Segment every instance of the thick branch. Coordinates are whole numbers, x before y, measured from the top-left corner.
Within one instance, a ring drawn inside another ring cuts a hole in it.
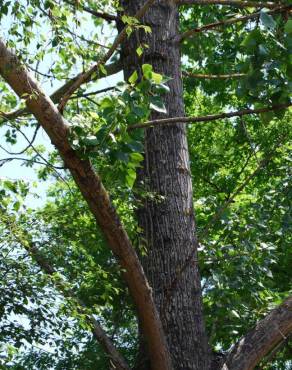
[[[151,290],[137,255],[121,222],[99,177],[95,172],[89,160],[82,160],[72,148],[68,140],[69,130],[68,122],[64,119],[51,100],[41,89],[36,82],[28,73],[18,60],[15,54],[8,50],[3,41],[0,39],[0,73],[18,96],[27,96],[26,103],[27,107],[47,133],[70,171],[74,179],[103,233],[108,245],[118,260],[122,270],[131,295],[135,303],[149,349],[152,366],[154,370],[167,370],[171,369],[170,359],[160,319],[153,298]]]
[[[292,332],[292,297],[289,297],[285,302],[275,309],[262,320],[258,322],[254,328],[246,335],[240,339],[230,351],[224,364],[220,370],[252,370],[263,358],[266,355],[272,350],[284,339]]]
[[[68,289],[67,285],[59,276],[56,286],[64,295],[66,297],[72,298],[78,307],[79,311],[85,314],[88,321],[92,328],[92,332],[97,341],[101,344],[118,370],[130,370],[125,359],[123,357],[117,350],[106,333],[92,314],[88,314],[85,304],[75,296],[74,292]],[[15,239],[28,253],[35,261],[44,273],[51,276],[57,273],[57,271],[47,259],[43,255],[35,244],[23,229],[16,225],[14,219],[0,206],[0,213],[2,222],[5,224],[12,234]]]
[[[272,2],[266,1],[268,2],[256,1],[234,0],[178,0],[177,2],[179,6],[184,5],[221,5],[232,6],[240,8],[251,7],[264,8],[273,8],[281,4],[279,3],[281,2]]]
[[[209,31],[209,30],[222,26],[233,24],[240,22],[244,22],[253,19],[257,18],[260,16],[261,12],[257,12],[249,15],[227,19],[222,21],[213,23],[200,27],[189,30],[183,33],[179,36],[179,40],[180,42],[186,39],[187,38],[191,37],[198,33],[205,31]],[[267,12],[267,14],[271,14],[283,12],[289,12],[292,8],[291,4],[290,6],[286,6],[278,7],[274,9]]]
[[[99,70],[100,66],[104,65],[112,56],[116,50],[119,45],[126,39],[128,26],[125,26],[121,32],[118,35],[114,41],[113,44],[105,55],[101,58],[99,62],[97,63],[86,72],[81,75],[68,90],[64,95],[58,107],[61,112],[62,112],[65,106],[73,93],[84,83],[88,82],[92,75],[94,73]],[[149,8],[156,0],[147,0],[144,6],[135,14],[135,18],[139,20],[146,13]]]
[[[258,114],[267,112],[272,111],[284,109],[292,105],[291,103],[286,103],[288,104],[284,104],[256,109],[247,109],[233,112],[225,113],[194,117],[177,117],[161,119],[153,120],[149,121],[139,124],[132,125],[128,127],[128,131],[131,131],[135,129],[141,128],[145,128],[154,126],[159,125],[169,125],[173,124],[178,123],[190,124],[200,122],[207,122],[222,119],[236,117],[241,117],[245,115]]]

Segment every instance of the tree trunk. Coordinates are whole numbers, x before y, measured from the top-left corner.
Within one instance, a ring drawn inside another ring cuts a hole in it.
[[[177,123],[166,127],[147,128],[145,134],[145,158],[139,181],[154,195],[154,199],[143,199],[143,207],[138,210],[138,219],[147,243],[147,256],[142,259],[143,266],[154,293],[154,298],[161,316],[163,326],[172,358],[174,370],[203,370],[209,368],[210,358],[202,312],[202,301],[200,279],[197,263],[197,246],[193,208],[193,196],[185,125]],[[177,5],[171,1],[156,1],[148,11],[141,23],[151,26],[152,34],[147,34],[142,30],[135,32],[123,45],[121,55],[126,79],[135,70],[139,70],[142,63],[150,63],[155,71],[173,79],[168,83],[170,91],[165,98],[167,115],[152,114],[152,118],[183,116],[184,112],[181,72],[180,50],[177,38],[179,22]],[[121,1],[126,14],[133,15],[144,4],[145,0]],[[191,253],[193,253],[193,260],[181,275],[174,289],[170,293],[169,288]],[[135,51],[142,42],[149,46],[140,59]],[[146,368],[140,364],[139,369]]]

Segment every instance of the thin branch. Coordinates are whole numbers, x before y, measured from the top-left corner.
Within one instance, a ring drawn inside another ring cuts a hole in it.
[[[181,42],[187,38],[191,37],[198,33],[211,30],[221,26],[224,26],[237,23],[239,22],[243,22],[260,17],[261,13],[262,12],[257,12],[249,15],[237,17],[232,18],[217,22],[206,25],[189,30],[183,33],[178,37],[178,41]],[[289,12],[292,8],[291,4],[287,6],[281,6],[271,10],[267,12],[267,14],[271,14],[285,12]]]
[[[49,164],[37,160],[33,158],[32,159],[19,157],[11,157],[7,158],[1,158],[0,161],[0,167],[2,167],[2,165],[8,162],[15,160],[23,161],[24,162],[40,164],[41,165],[46,166]],[[54,169],[64,169],[64,167],[59,167],[51,165],[49,166],[53,168]],[[5,151],[6,151],[4,147],[1,145],[0,144],[0,148]]]
[[[118,19],[120,18],[116,15],[105,13],[98,11],[92,9],[85,6],[82,6],[82,8],[84,11],[89,13],[95,17],[104,19],[105,20],[109,22],[116,21],[120,20]]]
[[[112,87],[109,87],[95,91],[87,93],[80,93],[76,95],[71,96],[71,98],[69,99],[84,98],[91,96],[96,95],[110,91],[114,90],[117,88],[114,86],[110,86]]]
[[[122,355],[117,350],[111,340],[95,318],[88,310],[85,304],[75,296],[73,290],[69,289],[66,282],[58,275],[57,283],[53,278],[52,280],[57,288],[66,297],[68,297],[73,300],[80,312],[85,315],[88,322],[92,328],[92,332],[97,341],[102,345],[104,349],[108,354],[112,362],[113,362],[117,369],[122,370],[130,370],[130,369]],[[21,229],[21,227],[15,223],[11,216],[6,213],[2,207],[0,207],[1,220],[7,225],[16,241],[22,246],[35,261],[44,273],[50,276],[56,275],[57,271],[41,252],[39,250],[35,243],[28,236],[26,231]]]
[[[254,369],[264,356],[268,354],[272,350],[292,332],[292,297],[290,297],[276,308],[269,313],[265,318],[258,322],[254,328],[246,335],[241,338],[233,347],[227,355],[226,360],[221,369],[222,370],[249,370]]]
[[[10,123],[10,126],[16,129],[24,138],[29,144],[29,145],[36,154],[39,157],[49,166],[53,168],[65,169],[63,168],[65,167],[58,167],[54,166],[50,163],[49,162],[36,148],[30,141],[26,134],[17,126],[12,123]],[[38,126],[40,126],[39,124]]]
[[[137,254],[121,221],[100,178],[95,172],[90,161],[86,159],[81,159],[78,153],[72,147],[68,139],[69,133],[69,124],[55,106],[50,98],[43,92],[34,78],[30,76],[15,54],[7,48],[4,42],[0,38],[0,74],[18,96],[28,96],[25,102],[28,108],[45,130],[58,151],[85,200],[104,236],[108,246],[118,260],[124,278],[128,286],[130,294],[136,306],[137,312],[148,346],[148,352],[153,370],[171,370],[172,366],[165,336],[159,314],[153,298],[153,294]]]
[[[58,108],[61,113],[63,111],[71,95],[84,83],[88,82],[93,74],[112,57],[118,46],[126,39],[128,26],[125,26],[121,32],[118,35],[114,41],[113,44],[105,55],[101,58],[99,62],[98,62],[86,72],[80,75],[80,76],[74,83],[66,92],[60,102]],[[139,20],[147,11],[151,7],[155,0],[147,0],[143,7],[136,13],[134,17]]]
[[[95,17],[103,19],[109,22],[116,21],[120,20],[119,19],[119,17],[115,15],[110,14],[103,12],[97,11],[85,6],[81,5],[81,7],[81,9],[88,13],[89,13]],[[66,3],[71,5],[76,8],[79,8],[80,6],[80,5],[77,5],[76,7],[76,2],[74,2],[69,0],[65,0]]]
[[[240,78],[246,76],[246,74],[242,73],[221,74],[208,74],[196,73],[185,71],[183,72],[183,76],[195,78],[200,79],[217,79],[222,80],[234,78]]]
[[[144,122],[144,123],[132,125],[128,126],[128,131],[131,131],[135,129],[142,128],[154,127],[157,125],[169,125],[178,123],[191,124],[199,122],[207,122],[222,119],[236,117],[241,117],[245,115],[258,114],[273,111],[284,109],[290,107],[292,103],[285,104],[277,105],[274,106],[255,109],[246,109],[233,112],[216,114],[204,116],[181,117],[177,117],[161,119],[153,120]]]
[[[36,157],[40,157],[44,162],[38,161],[34,159],[22,158],[8,158],[4,161],[1,161],[1,166],[2,166],[6,163],[12,160],[20,160],[28,162],[32,162],[38,164],[49,167],[54,171],[57,178],[58,178],[65,183],[71,193],[73,191],[72,190],[69,184],[66,180],[58,171],[58,169],[65,169],[65,167],[61,167],[52,165],[36,148],[23,131],[17,126],[10,122],[9,121],[9,125],[18,131],[24,138],[28,143],[29,144],[27,148],[31,147],[34,152],[36,153]],[[1,145],[0,146],[7,154],[12,155],[13,155],[13,153],[8,151]],[[37,127],[40,128],[40,126],[38,123]],[[37,130],[34,134],[36,135]]]
[[[269,1],[265,2],[261,1],[255,1],[235,0],[177,0],[177,3],[179,6],[184,5],[223,5],[236,7],[241,8],[249,7],[266,8],[273,8],[280,5],[282,3],[280,2],[273,2]]]
[[[24,137],[27,139],[28,143],[28,144],[24,149],[19,152],[11,152],[7,150],[3,147],[1,145],[1,147],[7,154],[12,155],[20,155],[26,152],[33,144],[36,138],[38,132],[40,128],[40,126],[38,123],[37,125],[33,135],[32,139],[30,140],[29,141],[27,137]]]

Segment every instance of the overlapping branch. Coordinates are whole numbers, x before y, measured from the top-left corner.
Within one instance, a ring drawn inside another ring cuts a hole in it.
[[[55,282],[56,288],[66,297],[72,299],[78,310],[82,314],[84,314],[92,330],[93,335],[102,346],[109,356],[112,362],[118,370],[131,370],[123,356],[119,353],[110,339],[99,323],[92,314],[89,314],[86,305],[81,300],[77,298],[72,290],[68,288],[66,283],[59,275],[58,277],[57,283]],[[0,208],[0,217],[3,224],[7,226],[16,242],[22,246],[33,259],[44,273],[49,276],[53,276],[58,272],[41,252],[40,252],[38,247],[21,227],[15,224],[13,217],[8,214],[1,206]]]
[[[251,14],[243,16],[231,18],[205,25],[201,27],[194,28],[184,32],[179,36],[179,41],[181,42],[187,38],[191,37],[198,33],[200,33],[204,31],[207,31],[218,28],[218,27],[225,26],[241,22],[245,22],[252,19],[256,19],[260,17],[261,13],[262,12],[256,12]],[[272,14],[284,12],[288,12],[292,10],[292,5],[287,5],[289,6],[281,6],[273,9],[267,12],[267,14]]]
[[[79,73],[78,75],[74,77],[69,80],[59,88],[52,94],[50,95],[50,99],[55,103],[57,104],[65,93],[78,79],[82,74],[83,73]],[[11,120],[16,119],[21,116],[29,113],[26,107],[21,109],[18,109],[14,111],[6,113],[4,112],[0,112],[0,117],[1,117],[7,120]],[[116,62],[112,63],[105,66],[106,74],[107,72],[107,77],[115,74],[121,71],[122,68],[120,60]],[[103,77],[100,71],[98,71],[95,75],[91,77],[90,81],[94,81],[98,79]],[[75,95],[74,97],[71,98],[75,98]]]
[[[81,85],[89,81],[92,75],[111,58],[114,53],[119,45],[126,39],[127,35],[127,27],[126,25],[118,35],[114,41],[113,44],[105,55],[93,66],[86,72],[80,75],[79,77],[65,93],[61,100],[60,105],[59,103],[58,109],[62,112],[65,106],[73,93],[78,90]],[[138,20],[142,18],[149,8],[156,0],[147,0],[143,7],[136,13],[134,17]]]
[[[0,74],[6,81],[19,97],[26,96],[26,103],[27,107],[47,133],[63,160],[80,190],[99,226],[111,250],[117,259],[123,272],[123,275],[136,306],[144,335],[147,341],[150,358],[153,370],[172,370],[171,362],[161,322],[153,297],[152,292],[138,257],[114,207],[111,202],[110,198],[99,177],[95,172],[89,160],[80,159],[78,153],[74,151],[68,139],[69,131],[69,125],[48,96],[42,91],[37,82],[32,78],[13,52],[8,49],[4,42],[0,39]]]

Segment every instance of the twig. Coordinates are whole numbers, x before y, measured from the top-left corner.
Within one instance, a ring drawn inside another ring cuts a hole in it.
[[[105,64],[111,57],[114,53],[119,45],[126,39],[127,35],[127,27],[126,25],[118,35],[114,41],[113,44],[105,55],[101,58],[99,62],[97,63],[86,72],[80,75],[80,76],[70,88],[66,92],[61,101],[58,107],[59,111],[61,112],[64,110],[65,106],[73,93],[84,83],[88,82],[93,73],[99,69],[101,65]],[[147,11],[151,5],[156,1],[154,0],[147,0],[144,6],[136,13],[135,18],[139,20]]]
[[[70,97],[72,98],[69,99],[84,98],[85,98],[89,96],[96,95],[110,91],[116,89],[116,87],[114,86],[110,86],[112,87],[109,87],[95,91],[87,93],[80,93],[76,95]]]
[[[222,21],[213,23],[192,29],[182,33],[179,37],[178,35],[178,41],[181,42],[187,38],[191,37],[198,33],[216,28],[220,26],[224,26],[237,23],[239,22],[243,22],[247,21],[251,19],[258,18],[261,14],[261,12],[257,12],[252,14],[244,16],[227,19]],[[292,8],[291,4],[287,6],[284,6],[278,7],[267,12],[267,14],[270,14],[284,12],[289,12]]]
[[[38,123],[37,125],[32,138],[30,141],[28,139],[28,143],[29,143],[24,149],[19,152],[11,152],[7,150],[2,146],[1,147],[7,154],[12,155],[20,155],[26,152],[33,144],[37,135],[39,128],[40,130],[40,126]]]
[[[139,124],[131,125],[128,127],[128,131],[131,131],[135,129],[142,128],[154,127],[160,125],[167,125],[179,123],[190,124],[198,122],[207,122],[222,119],[236,117],[241,117],[245,115],[258,114],[278,110],[284,109],[291,106],[292,103],[285,104],[277,105],[274,106],[255,109],[246,109],[233,112],[216,114],[212,115],[203,116],[181,117],[176,117],[147,121],[143,123]]]
[[[32,158],[33,159],[18,157],[11,157],[7,158],[1,158],[0,161],[0,167],[4,164],[11,161],[16,160],[27,162],[29,162],[39,164],[45,166],[49,166],[54,169],[64,169],[64,167],[61,167],[55,166],[51,164],[45,163],[47,162],[42,162]],[[5,152],[5,149],[0,144],[0,148],[4,150]]]

